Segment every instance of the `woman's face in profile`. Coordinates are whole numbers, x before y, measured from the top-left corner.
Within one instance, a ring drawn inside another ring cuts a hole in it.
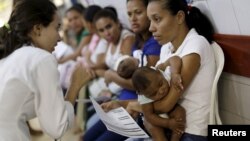
[[[153,1],[148,4],[147,10],[147,14],[150,20],[150,26],[149,30],[151,31],[153,35],[155,40],[156,40],[162,45],[173,41],[176,37],[178,33],[179,29],[179,25],[178,21],[177,16],[172,15],[167,9],[163,9],[162,2],[158,1]]]
[[[109,42],[111,42],[115,44],[118,42],[120,35],[121,31],[120,26],[121,25],[110,18],[106,17],[101,17],[103,18],[98,19],[95,24],[96,28],[96,29],[100,35],[100,36],[104,38]]]
[[[147,11],[146,7],[143,2],[142,0],[131,0],[127,2],[127,12],[129,17],[130,25],[131,23],[131,28],[134,33],[136,33],[140,34],[141,32],[148,31],[148,30],[150,23],[150,22],[147,16]]]
[[[53,21],[46,27],[40,24],[39,25],[35,25],[34,28],[38,28],[33,30],[35,30],[34,33],[31,38],[32,38],[33,42],[32,43],[37,47],[41,48],[50,52],[53,52],[55,47],[56,46],[58,41],[61,39],[59,34],[60,24],[61,26],[58,14],[55,14],[53,17]]]

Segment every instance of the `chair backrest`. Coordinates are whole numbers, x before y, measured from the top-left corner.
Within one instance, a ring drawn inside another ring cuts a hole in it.
[[[216,74],[213,83],[211,97],[211,102],[210,113],[209,124],[222,124],[219,114],[218,101],[217,87],[218,81],[222,72],[224,65],[224,60],[225,62],[224,55],[224,54],[220,46],[215,42],[213,42],[212,45],[214,53],[215,60],[216,66]]]

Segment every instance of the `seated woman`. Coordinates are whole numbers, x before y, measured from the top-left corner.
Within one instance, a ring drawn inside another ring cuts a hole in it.
[[[134,39],[134,34],[127,30],[122,28],[117,16],[114,12],[109,9],[103,9],[103,10],[97,13],[94,19],[97,30],[101,36],[105,38],[108,42],[108,49],[105,56],[105,63],[108,69],[110,70],[114,70],[115,63],[118,58],[124,55],[130,55],[131,53],[131,48],[135,38]],[[99,69],[95,71],[98,77],[103,77],[106,70],[107,69]]]
[[[86,22],[86,27],[91,34],[93,34],[89,43],[86,47],[80,49],[72,54],[71,54],[67,56],[63,56],[63,57],[59,59],[59,63],[61,59],[62,60],[65,60],[62,62],[68,61],[62,65],[61,65],[59,65],[59,69],[62,66],[64,66],[63,67],[60,72],[60,78],[61,84],[64,89],[67,89],[69,85],[71,74],[76,62],[77,57],[79,62],[80,62],[86,67],[89,62],[90,62],[91,55],[93,52],[93,56],[92,58],[94,62],[96,57],[97,56],[102,53],[104,53],[106,52],[106,48],[105,41],[101,40],[101,38],[96,34],[94,33],[96,32],[95,28],[90,21],[93,21],[93,16],[101,9],[99,6],[93,5],[89,7],[88,8],[85,13],[85,18],[90,22]],[[97,53],[94,54],[95,49],[98,45],[98,44],[101,46],[99,50],[99,51],[98,55]],[[80,54],[78,54],[78,51],[80,51]],[[92,64],[90,65],[93,65],[93,61]],[[81,60],[80,58],[81,55]]]
[[[0,79],[1,77],[0,86],[0,141],[29,141],[32,139],[26,122],[33,118],[37,117],[41,126],[43,131],[53,139],[60,139],[68,129],[73,126],[74,109],[73,107],[80,88],[91,78],[86,75],[88,73],[82,69],[80,65],[77,66],[72,76],[72,80],[66,96],[64,97],[59,82],[57,66],[57,62],[52,54],[51,54],[60,38],[59,32],[60,24],[60,20],[57,9],[53,2],[48,0],[27,0],[23,1],[18,1],[12,12],[9,20],[4,27],[0,27]]]
[[[85,68],[89,73],[97,75],[94,77],[99,79],[97,80],[103,80],[104,83],[104,81],[103,77],[104,73],[107,69],[113,69],[114,61],[121,56],[125,54],[130,54],[131,50],[131,47],[134,41],[134,34],[131,32],[127,30],[122,28],[117,16],[117,14],[110,7],[106,8],[105,6],[105,8],[97,13],[94,18],[94,22],[97,30],[100,36],[104,37],[107,40],[108,44],[108,49],[102,60],[103,67],[96,67],[90,66],[89,68]],[[89,85],[90,95],[95,97],[101,94],[104,94],[101,90],[102,88],[97,85]],[[111,94],[112,93],[104,91],[106,96],[111,96]],[[98,22],[102,22],[101,23],[98,27],[97,24]],[[120,93],[116,93],[117,95]]]
[[[142,58],[146,58],[147,62],[147,66],[154,66],[159,58],[160,49],[160,45],[153,39],[152,35],[148,30],[150,22],[149,21],[146,14],[147,1],[145,0],[129,0],[127,4],[129,19],[132,25],[133,24],[137,26],[132,26],[132,30],[137,34],[136,36],[136,40],[132,48],[132,45],[130,46],[134,51],[139,50],[141,51],[141,55],[139,58],[144,57]],[[108,131],[105,126],[101,121],[99,121],[84,134],[83,140],[87,141],[90,140],[101,140],[99,141],[108,140],[115,140],[117,141],[126,139],[128,137],[121,136],[115,133]],[[119,97],[120,100],[137,99],[137,95],[134,90],[131,79],[125,79],[119,76],[116,72],[112,70],[107,70],[109,71],[106,71],[104,76],[107,82],[110,81],[114,82],[118,84],[122,87],[124,88],[120,94]],[[128,55],[132,54],[134,53],[130,51]],[[115,61],[112,60],[114,66],[115,62]],[[103,26],[105,27],[104,23]],[[141,64],[144,65],[146,64]]]
[[[84,24],[85,20],[83,15],[86,10],[84,6],[78,3],[76,4],[75,4],[66,11],[65,16],[63,22],[63,34],[62,38],[65,43],[71,46],[74,50],[80,46],[85,45],[83,44],[88,44],[92,36],[87,29]]]
[[[92,37],[90,43],[85,47],[81,49],[81,56],[76,55],[77,59],[68,61],[66,63],[58,65],[58,69],[60,69],[60,79],[61,85],[64,89],[68,89],[71,76],[74,68],[77,63],[81,63],[84,68],[85,72],[87,67],[102,67],[103,57],[105,55],[107,48],[107,44],[106,40],[102,39],[96,32],[95,26],[91,22],[87,22],[86,27],[88,30],[92,35]],[[75,130],[75,133],[80,132],[82,131],[85,125],[85,117],[86,113],[84,113],[85,105],[81,104],[78,104],[75,111],[76,111],[77,125],[78,123],[79,128]],[[85,13],[85,18],[89,21],[93,21],[93,18],[97,11],[102,9],[99,6],[93,5],[89,7],[88,8]],[[80,93],[78,98],[84,98],[86,97],[85,88],[86,87],[83,87]],[[105,85],[103,81],[103,83],[103,88]],[[87,85],[89,84],[91,83],[87,83]]]
[[[94,15],[102,8],[96,5],[92,5],[88,7],[84,13],[84,18],[82,18],[83,16],[82,17],[83,12],[78,10],[79,8],[79,6],[74,6],[67,11],[67,16],[69,20],[69,26],[72,21],[72,27],[72,28],[77,31],[79,32],[77,38],[78,42],[76,50],[71,54],[63,57],[59,59],[58,63],[62,64],[70,60],[76,60],[78,56],[81,56],[82,49],[89,44],[93,34],[94,34],[93,27],[91,27],[93,20]],[[73,23],[78,23],[73,21],[74,20],[76,20],[76,14],[79,18],[81,17],[78,22],[82,22],[82,24],[85,23],[85,26],[88,31],[90,35],[86,38],[83,36],[86,31],[81,31],[83,30],[78,31],[79,29],[79,28],[74,26],[78,25]],[[79,13],[80,12],[82,13]],[[84,33],[81,33],[82,32]]]
[[[162,63],[168,59],[174,53],[182,58],[182,66],[181,71],[182,83],[184,87],[183,91],[178,91],[171,85],[168,95],[162,99],[154,103],[154,108],[157,112],[164,113],[169,112],[178,102],[186,111],[186,127],[182,136],[181,141],[206,141],[208,120],[209,120],[210,98],[212,84],[215,74],[215,58],[210,43],[212,42],[213,28],[209,20],[202,14],[198,8],[194,7],[188,7],[186,1],[180,0],[154,0],[149,3],[147,9],[149,18],[151,19],[151,23],[150,30],[160,44],[164,45],[161,51],[160,59],[158,64]],[[131,102],[120,102],[131,111],[141,111],[140,105],[135,101]],[[113,104],[109,103],[108,108],[118,106]],[[149,133],[153,133],[150,127],[148,128]],[[157,130],[153,131],[157,133]]]

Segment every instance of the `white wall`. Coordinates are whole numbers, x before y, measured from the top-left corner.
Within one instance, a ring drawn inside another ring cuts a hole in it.
[[[130,28],[130,25],[128,19],[126,4],[126,0],[81,0],[81,2],[85,5],[89,5],[96,4],[102,7],[108,6],[112,6],[116,8],[118,15],[119,18],[124,27]]]
[[[250,26],[249,28],[250,22],[250,0],[193,0],[193,5],[197,6],[198,7],[205,13],[206,13],[213,23],[218,34],[219,33],[227,34],[244,35],[250,35]],[[79,1],[85,4],[97,4],[103,6],[107,6],[111,5],[115,7],[119,13],[119,17],[124,24],[128,26],[129,24],[128,19],[127,21],[126,4],[126,0],[81,0]]]
[[[12,8],[12,2],[14,1],[10,0],[0,0],[0,6],[1,4],[0,11],[0,27],[1,27],[6,23],[8,22],[11,12]]]
[[[250,26],[249,28],[250,22],[250,0],[194,0],[194,5],[195,5],[204,11],[213,22],[216,30],[219,33],[227,34],[244,35],[250,35]]]
[[[214,25],[217,33],[225,34],[244,35],[250,35],[250,0],[194,0],[193,6],[194,4],[198,7],[210,18]],[[250,101],[250,78],[248,78],[232,74],[227,73],[223,73],[221,77],[218,85],[219,89],[219,100],[220,112],[223,124],[250,124],[250,109],[249,111],[250,104],[249,99]]]
[[[228,124],[250,124],[250,109],[249,111],[250,104],[249,99],[250,101],[250,78],[248,78],[231,74],[227,73],[223,73],[223,74],[220,79],[218,87],[219,91],[219,102],[220,112],[223,123]]]

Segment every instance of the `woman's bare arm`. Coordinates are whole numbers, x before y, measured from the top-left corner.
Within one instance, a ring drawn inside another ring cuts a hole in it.
[[[97,56],[97,60],[95,64],[91,62],[92,63],[88,65],[90,65],[90,68],[95,69],[107,69],[107,65],[105,63],[105,55],[106,57],[105,53],[102,53]]]
[[[155,66],[158,60],[159,60],[159,56],[155,55],[150,55],[148,56],[147,57],[147,66],[151,67],[149,66]]]
[[[154,109],[159,112],[161,113],[165,113],[170,111],[175,105],[179,99],[183,92],[188,87],[192,80],[195,76],[199,69],[200,65],[200,57],[198,54],[194,53],[187,55],[182,58],[182,64],[181,73],[184,89],[183,91],[179,91],[172,85],[170,88],[170,90],[167,96],[165,96],[162,100],[155,102],[154,103]]]
[[[85,36],[80,42],[78,46],[78,48],[80,48],[85,46],[89,44],[91,40],[92,36],[92,34],[88,34],[90,35]]]
[[[135,41],[135,37],[133,36],[129,36],[127,37],[124,39],[123,39],[120,50],[120,53],[124,55],[131,55],[132,49],[132,45],[133,45]]]
[[[81,56],[81,50],[88,45],[92,36],[93,35],[89,35],[85,37],[84,37],[81,41],[77,49],[71,54],[67,56],[65,56],[59,59],[58,63],[61,64],[66,62],[70,60],[77,60],[75,59],[79,56]]]
[[[127,89],[132,90],[134,90],[133,83],[132,85],[132,80],[130,79],[125,79],[121,77],[117,74],[117,72],[111,70],[107,70],[104,75],[106,83],[107,82],[114,82],[120,86]]]

